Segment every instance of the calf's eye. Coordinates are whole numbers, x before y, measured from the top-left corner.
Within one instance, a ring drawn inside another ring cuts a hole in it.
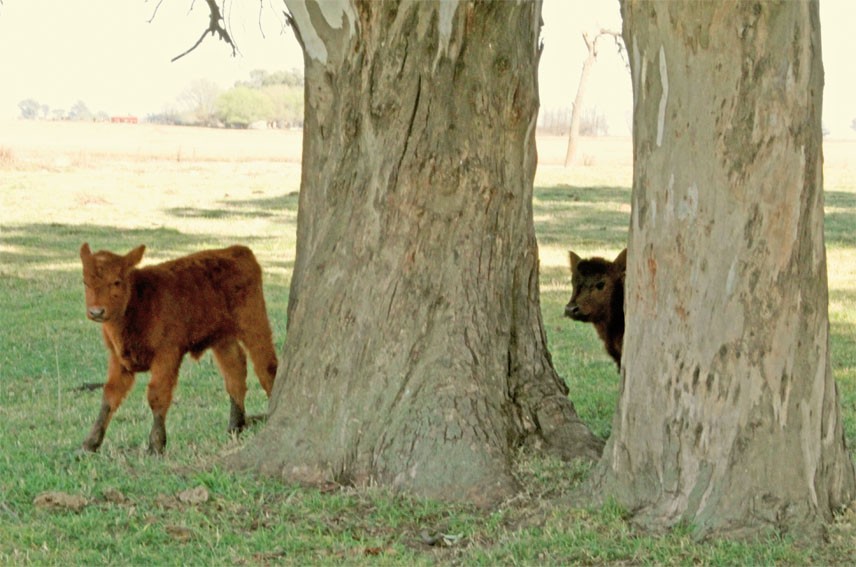
[[[600,281],[595,286],[597,290],[603,290],[605,286],[605,282],[601,281]]]

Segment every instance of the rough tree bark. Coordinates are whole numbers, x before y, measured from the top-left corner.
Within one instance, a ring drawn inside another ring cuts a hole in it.
[[[266,427],[236,459],[244,466],[301,482],[379,483],[424,496],[489,504],[507,496],[514,487],[508,468],[513,446],[535,439],[566,457],[598,458],[603,445],[579,420],[550,361],[539,307],[538,262],[531,206],[536,153],[534,135],[538,102],[536,75],[539,54],[540,2],[294,2],[287,2],[305,54],[306,106],[302,184],[299,205],[297,254],[288,313],[288,331]]]
[[[826,260],[823,233],[821,110],[823,76],[817,2],[652,3],[623,1],[624,36],[631,60],[634,95],[634,185],[627,276],[626,327],[622,389],[612,434],[595,478],[605,494],[616,497],[643,527],[660,528],[686,522],[700,535],[752,536],[776,530],[801,537],[818,535],[835,509],[856,497],[853,465],[846,451],[837,393],[829,366]]]

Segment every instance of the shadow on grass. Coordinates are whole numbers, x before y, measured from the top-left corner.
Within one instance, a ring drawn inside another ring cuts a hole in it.
[[[837,313],[831,311],[836,305],[843,304],[839,311],[845,313],[851,313],[856,303],[856,291],[830,289],[829,293],[830,301],[830,334],[832,343],[831,352],[835,366],[852,368],[856,371],[856,325],[846,320]],[[854,389],[856,389],[856,383],[853,383]]]
[[[196,250],[199,246],[217,238],[209,235],[186,234],[172,228],[134,229],[119,229],[111,226],[86,224],[74,225],[51,223],[49,224],[32,224],[15,226],[5,230],[0,235],[0,243],[4,247],[0,251],[0,264],[7,267],[19,265],[37,266],[42,263],[45,268],[50,268],[53,264],[67,262],[78,262],[80,244],[88,241],[94,250],[108,249],[119,253],[123,253],[141,244],[146,244],[160,255],[167,252],[184,254]],[[63,269],[61,265],[55,269]]]
[[[825,238],[827,245],[856,247],[856,193],[833,191],[827,191],[824,195],[826,212],[825,217]]]
[[[205,208],[183,207],[167,209],[166,213],[179,218],[204,218],[208,219],[239,218],[271,218],[283,214],[289,214],[296,215],[298,203],[298,192],[292,192],[281,196],[255,199],[231,200],[227,199],[217,202],[222,206],[218,208]]]
[[[196,252],[202,249],[216,247],[216,243],[223,239],[222,235],[208,234],[188,234],[173,228],[131,229],[89,224],[74,225],[50,223],[13,226],[0,233],[0,273],[9,276],[35,268],[54,271],[63,271],[67,262],[78,263],[80,245],[84,242],[89,242],[94,251],[104,249],[122,254],[141,244],[147,245],[147,254],[160,261]],[[293,269],[293,261],[274,261],[266,263],[272,267],[289,270]],[[252,247],[252,243],[269,240],[268,235],[252,238],[242,237],[242,242]],[[223,246],[230,244],[224,241]]]
[[[540,245],[558,244],[570,248],[591,248],[595,247],[622,248],[626,246],[629,221],[630,189],[614,187],[591,187],[560,186],[547,188],[539,187],[535,189],[533,204],[536,232]]]
[[[626,245],[629,230],[631,193],[630,188],[614,187],[584,187],[562,185],[551,187],[536,187],[534,192],[533,209],[536,233],[541,244],[561,244],[569,247],[588,248],[596,247],[609,248],[620,248]],[[836,191],[826,191],[825,196],[825,240],[828,246],[856,247],[856,193]]]
[[[836,380],[845,432],[846,441],[849,447],[853,447],[856,442],[856,325],[837,313],[830,312],[830,355],[833,374]],[[856,304],[856,291],[846,290],[830,290],[830,303],[843,306],[839,310],[849,313]]]

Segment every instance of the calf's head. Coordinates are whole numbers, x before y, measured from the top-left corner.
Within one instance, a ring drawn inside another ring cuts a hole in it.
[[[85,288],[86,312],[88,318],[93,321],[103,323],[122,316],[127,307],[131,292],[129,277],[130,272],[141,260],[146,247],[142,245],[122,256],[106,251],[91,252],[88,243],[84,243],[80,250],[80,256],[83,266],[83,281]]]
[[[626,248],[612,262],[598,257],[583,259],[573,252],[569,252],[573,291],[569,302],[565,308],[565,316],[578,321],[596,323],[610,320],[613,295],[619,285],[623,294],[623,284],[626,267]]]

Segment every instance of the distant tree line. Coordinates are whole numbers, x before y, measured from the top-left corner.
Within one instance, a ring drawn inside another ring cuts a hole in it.
[[[272,73],[262,70],[251,71],[249,80],[237,82],[233,87],[225,91],[208,79],[195,80],[178,99],[175,107],[166,110],[160,114],[147,117],[149,121],[158,123],[235,128],[261,127],[278,128],[303,127],[303,74],[300,70],[281,71]]]
[[[196,80],[177,98],[176,104],[160,113],[147,116],[144,121],[166,124],[237,128],[261,127],[274,128],[303,127],[303,75],[301,70],[280,71],[271,73],[263,70],[255,70],[250,73],[249,80],[237,82],[234,86],[224,91],[212,81],[205,79]],[[110,121],[110,116],[105,112],[92,113],[83,101],[79,101],[67,112],[63,109],[54,109],[33,99],[26,99],[18,103],[21,118],[31,120]]]
[[[539,129],[543,132],[558,135],[567,135],[570,128],[572,112],[570,107],[558,109],[542,110],[540,118]],[[580,134],[584,136],[607,136],[609,133],[609,126],[604,114],[600,112],[594,107],[589,107],[584,110],[580,119]]]
[[[79,101],[73,105],[69,111],[62,109],[51,109],[50,106],[29,98],[19,102],[18,105],[22,118],[32,120],[61,120],[84,121],[105,121],[110,119],[106,112],[100,111],[96,113],[91,112],[87,106],[83,101]]]

